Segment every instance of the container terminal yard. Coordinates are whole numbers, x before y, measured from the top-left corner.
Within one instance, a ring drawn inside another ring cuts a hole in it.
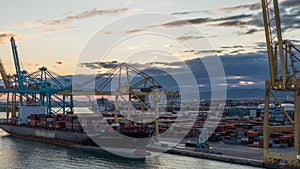
[[[10,76],[6,71],[6,66],[0,59],[0,71],[4,86],[0,89],[0,93],[6,98],[6,102],[1,104],[1,110],[6,112],[6,117],[0,120],[0,128],[11,136],[22,139],[68,147],[84,151],[98,151],[104,154],[103,150],[122,156],[145,159],[157,153],[165,153],[224,162],[238,164],[244,167],[249,166],[264,168],[279,169],[300,168],[300,117],[299,113],[300,99],[299,92],[300,80],[298,76],[297,64],[300,60],[300,50],[290,41],[283,39],[278,0],[261,0],[261,4],[270,72],[270,79],[265,82],[265,100],[228,99],[224,104],[216,99],[214,104],[209,100],[182,102],[177,100],[181,97],[178,91],[170,91],[159,83],[155,78],[127,63],[121,63],[111,68],[104,73],[100,73],[91,79],[77,84],[72,83],[71,79],[61,76],[45,67],[40,68],[32,73],[21,69],[20,60],[25,58],[19,57],[16,41],[12,36],[10,42],[14,62],[15,74]],[[278,97],[278,93],[293,95],[292,99]],[[96,87],[87,91],[84,87],[91,84]],[[220,112],[216,110],[222,106],[226,107]],[[86,96],[88,100],[76,100]],[[131,74],[135,74],[135,78],[130,80]],[[114,82],[116,87],[109,87]],[[125,85],[121,79],[126,79]]]

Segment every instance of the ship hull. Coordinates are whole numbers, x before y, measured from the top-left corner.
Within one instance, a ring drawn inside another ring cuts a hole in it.
[[[83,133],[79,133],[67,131],[54,130],[39,128],[35,128],[23,126],[0,124],[0,128],[9,134],[16,137],[38,141],[56,144],[69,145],[78,144],[87,145],[91,145],[93,144],[87,135]]]
[[[118,155],[135,158],[142,158],[146,156],[151,155],[149,153],[141,154],[136,153],[138,149],[143,147],[143,146],[136,148],[132,145],[128,146],[127,144],[125,146],[121,144],[113,145],[110,143],[117,143],[122,142],[122,139],[118,138],[111,137],[95,136],[91,139],[89,136],[84,133],[76,132],[72,131],[54,130],[43,128],[38,128],[23,126],[4,124],[0,124],[0,128],[9,134],[14,137],[30,140],[47,143],[72,147],[77,147],[90,149],[101,150],[105,150]],[[92,139],[101,139],[101,147],[96,144]]]

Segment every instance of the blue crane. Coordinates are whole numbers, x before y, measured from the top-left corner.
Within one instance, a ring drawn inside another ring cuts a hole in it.
[[[20,65],[19,60],[17,49],[17,47],[15,43],[15,41],[13,37],[11,37],[10,42],[11,40],[11,44],[13,55],[13,57],[15,65],[16,73],[18,81],[18,84],[21,91],[25,90],[24,89],[23,77],[23,73],[24,73],[26,72],[22,72],[21,69]]]
[[[68,111],[73,111],[73,97],[69,95],[60,95],[59,92],[71,89],[71,84],[69,79],[64,78],[57,74],[49,70],[45,67],[43,67],[34,72],[30,74],[25,70],[21,70],[20,63],[16,43],[13,37],[10,39],[16,74],[14,79],[7,79],[7,75],[5,74],[4,67],[0,65],[1,71],[2,78],[7,81],[6,88],[0,89],[0,93],[7,93],[8,95],[12,94],[12,99],[11,103],[14,103],[12,107],[18,107],[17,102],[23,109],[26,109],[26,106],[37,105],[45,107],[45,112],[48,114],[57,113],[61,112],[65,113]],[[19,100],[15,101],[18,96]],[[8,84],[13,84],[9,86]],[[9,82],[12,81],[12,83]]]

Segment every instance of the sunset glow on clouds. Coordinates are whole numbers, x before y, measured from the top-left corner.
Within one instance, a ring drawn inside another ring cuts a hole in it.
[[[207,39],[211,43],[212,49],[192,50],[183,49],[167,41],[162,46],[172,54],[185,58],[189,65],[196,70],[199,56],[203,57],[213,55],[218,55],[223,63],[228,83],[243,86],[251,86],[260,85],[268,76],[268,66],[265,43],[264,32],[260,3],[256,0],[241,0],[221,1],[216,0],[206,1],[182,1],[178,0],[170,1],[156,0],[152,1],[140,0],[120,1],[122,0],[111,1],[107,0],[103,1],[64,1],[54,0],[36,1],[31,0],[27,1],[8,1],[2,4],[0,8],[2,18],[0,22],[0,58],[4,63],[6,70],[11,74],[15,73],[9,40],[10,36],[14,36],[17,42],[22,68],[32,72],[43,65],[56,72],[63,75],[73,74],[76,62],[88,40],[92,37],[102,28],[111,23],[124,17],[144,13],[162,13],[176,18],[171,21],[156,23],[148,20],[138,27],[132,27],[125,25],[119,29],[103,32],[103,37],[109,39],[117,34],[129,35],[160,30],[171,32],[179,29],[184,30],[187,26],[194,25],[203,35],[193,32],[180,32],[175,39],[180,42],[194,44],[203,39]],[[280,9],[284,34],[285,38],[296,40],[296,46],[300,44],[299,24],[300,8],[299,0],[280,0]],[[129,51],[134,51],[141,48],[142,43],[137,43],[132,45],[125,50],[113,53],[120,56]],[[175,63],[166,65],[170,68],[179,69],[178,65]],[[87,66],[100,67],[92,63],[82,63]],[[156,63],[155,66],[165,66],[161,63]]]

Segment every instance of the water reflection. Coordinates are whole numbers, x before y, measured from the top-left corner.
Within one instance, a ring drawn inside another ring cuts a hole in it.
[[[101,169],[108,168],[124,169],[157,168],[175,168],[204,169],[225,168],[238,169],[242,168],[249,169],[254,169],[254,167],[250,167],[231,164],[194,158],[165,154],[145,159],[130,159],[113,155],[104,151],[86,150],[71,148],[26,140],[5,136],[6,134],[0,130],[0,155],[2,158],[0,162],[0,168],[41,168],[45,169],[78,168],[90,169],[93,168]]]

